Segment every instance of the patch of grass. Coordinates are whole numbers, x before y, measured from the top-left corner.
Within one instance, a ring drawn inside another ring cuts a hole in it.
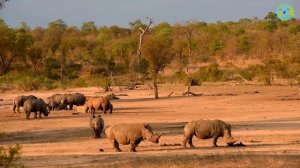
[[[143,157],[133,158],[125,163],[123,162],[114,162],[113,164],[104,166],[105,167],[112,167],[135,168],[151,168],[155,167],[172,168],[187,168],[202,167],[206,168],[215,167],[251,167],[255,168],[268,167],[298,167],[300,160],[296,155],[277,155],[243,154],[226,154],[224,155],[185,155],[165,156]]]

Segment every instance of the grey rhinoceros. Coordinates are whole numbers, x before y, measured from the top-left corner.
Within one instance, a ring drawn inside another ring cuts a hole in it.
[[[231,134],[231,125],[220,120],[199,120],[195,121],[192,121],[187,123],[184,128],[184,135],[183,146],[186,147],[186,143],[188,142],[191,147],[195,147],[194,146],[192,142],[192,139],[194,135],[198,138],[201,139],[208,139],[213,138],[213,146],[217,146],[217,141],[219,137],[224,137],[227,144],[231,145],[237,141],[233,139],[233,138]]]
[[[116,124],[109,127],[105,130],[108,139],[112,142],[114,149],[118,152],[122,151],[119,147],[119,144],[126,145],[130,144],[131,146],[130,152],[136,152],[136,148],[140,142],[146,139],[151,142],[154,143],[159,143],[159,138],[161,137],[162,133],[158,134],[152,132],[152,128],[147,124],[126,124],[122,123],[120,124]]]
[[[35,114],[34,118],[37,118],[37,114],[39,111],[39,118],[41,118],[41,116],[42,112],[44,116],[48,116],[49,112],[49,108],[47,104],[41,99],[40,98],[38,99],[29,99],[24,102],[24,110],[26,114],[26,119],[29,119],[29,117],[31,113],[31,112],[35,112]]]
[[[13,112],[16,113],[15,109],[16,110],[20,113],[20,107],[23,107],[25,101],[29,99],[37,99],[37,97],[33,95],[29,95],[27,96],[21,95],[23,96],[17,96],[13,101]]]
[[[96,116],[92,115],[91,114],[89,122],[91,130],[92,130],[93,137],[96,139],[96,138],[100,138],[104,127],[104,121],[101,116],[101,115]]]

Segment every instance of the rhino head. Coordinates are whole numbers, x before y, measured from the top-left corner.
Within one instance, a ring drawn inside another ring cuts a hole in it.
[[[231,131],[231,125],[226,123],[224,123],[223,130],[224,137],[226,142],[228,146],[232,146],[234,143],[238,141],[238,140],[233,137],[232,138]]]
[[[150,142],[155,143],[159,143],[159,140],[162,135],[162,133],[157,134],[156,132],[155,134],[149,135],[151,136],[147,138]]]
[[[145,134],[144,132],[145,136],[144,134],[145,139],[146,139],[151,142],[154,143],[159,143],[159,140],[162,135],[162,133],[156,134],[158,133],[154,133],[151,131],[151,127],[148,125],[146,125],[145,128]]]
[[[101,118],[100,120],[101,116],[101,115],[96,116],[94,115],[90,116],[93,118],[94,118],[92,122],[93,126],[94,129],[99,130],[100,128],[101,122]]]

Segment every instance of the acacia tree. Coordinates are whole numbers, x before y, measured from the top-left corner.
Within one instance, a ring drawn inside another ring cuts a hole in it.
[[[172,56],[171,49],[172,41],[169,37],[158,35],[153,35],[145,42],[144,49],[143,48],[144,55],[149,64],[149,71],[152,78],[153,85],[154,91],[154,98],[158,100],[158,91],[157,80],[159,72],[163,71],[167,64],[170,63]]]

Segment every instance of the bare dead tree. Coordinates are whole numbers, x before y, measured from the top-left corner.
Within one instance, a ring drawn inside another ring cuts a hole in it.
[[[139,44],[137,52],[138,56],[138,63],[139,65],[142,53],[142,45],[144,41],[144,37],[145,35],[149,30],[149,28],[153,22],[153,20],[149,17],[145,17],[149,20],[149,24],[145,27],[147,28],[144,28],[140,27],[139,30],[141,31],[140,34],[139,40]]]

